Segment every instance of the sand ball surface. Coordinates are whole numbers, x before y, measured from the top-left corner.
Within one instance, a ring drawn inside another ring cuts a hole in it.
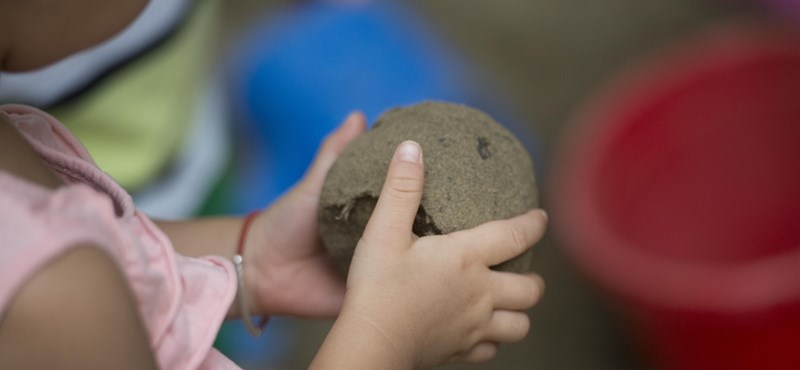
[[[422,146],[425,169],[425,183],[422,201],[412,231],[419,236],[444,234],[473,227],[489,221],[508,218],[521,214],[538,205],[533,162],[522,144],[506,129],[481,111],[462,105],[439,102],[426,102],[421,104],[389,110],[379,117],[371,130],[354,140],[337,159],[327,176],[322,191],[318,213],[321,237],[330,255],[343,275],[347,273],[353,253],[380,194],[390,161],[397,146],[405,140],[414,140]],[[493,268],[505,271],[524,272],[529,270],[531,255],[530,251]]]

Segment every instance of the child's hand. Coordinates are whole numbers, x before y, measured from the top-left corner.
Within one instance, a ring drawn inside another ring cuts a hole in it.
[[[249,302],[253,302],[252,312],[264,314],[286,314],[305,317],[333,317],[339,312],[344,294],[344,283],[331,266],[318,235],[317,208],[322,185],[329,169],[338,156],[350,141],[366,130],[364,114],[354,113],[347,118],[341,127],[326,139],[314,162],[302,180],[254,221],[244,250],[247,267],[245,271],[245,284],[252,293]]]
[[[355,252],[347,283],[347,292],[342,313],[314,365],[322,367],[365,368],[392,364],[391,368],[424,368],[455,361],[479,362],[494,358],[498,343],[519,341],[528,334],[529,318],[523,310],[530,308],[538,301],[543,289],[543,282],[538,276],[493,271],[489,267],[516,256],[537,242],[544,232],[547,218],[543,211],[532,211],[509,220],[490,222],[475,228],[446,235],[417,238],[412,232],[412,225],[422,196],[424,172],[421,153],[416,143],[404,143],[395,153],[378,203]],[[349,354],[346,359],[339,358],[341,353]]]

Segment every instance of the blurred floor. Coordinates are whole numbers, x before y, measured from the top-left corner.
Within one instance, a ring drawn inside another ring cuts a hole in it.
[[[411,4],[433,23],[481,73],[476,78],[487,92],[499,93],[509,108],[528,124],[542,146],[544,177],[540,183],[545,200],[548,159],[575,108],[597,87],[620,69],[650,52],[719,22],[763,16],[757,10],[734,0],[496,0],[491,2],[475,0],[412,0]],[[548,290],[541,304],[531,311],[532,329],[528,338],[520,343],[503,347],[496,360],[484,365],[450,365],[446,369],[645,369],[624,327],[592,288],[578,275],[551,235],[537,246],[535,270],[545,277]],[[285,0],[228,0],[225,4],[225,31],[223,40],[229,39],[245,25],[267,12],[290,4]],[[308,365],[329,327],[330,322],[297,322],[291,340],[296,342],[297,351],[289,355],[286,369],[303,369]]]

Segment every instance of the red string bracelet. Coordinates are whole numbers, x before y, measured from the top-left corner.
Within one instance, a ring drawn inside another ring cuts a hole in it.
[[[268,322],[268,315],[263,315],[258,326],[253,323],[246,299],[244,282],[243,263],[243,250],[249,228],[252,222],[260,213],[260,211],[253,211],[244,218],[237,245],[236,253],[233,257],[233,263],[236,270],[238,287],[237,296],[240,306],[240,311],[242,319],[248,332],[254,336],[260,336]]]

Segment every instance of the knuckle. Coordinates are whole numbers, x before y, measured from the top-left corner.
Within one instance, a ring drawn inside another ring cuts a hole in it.
[[[478,346],[468,354],[467,361],[471,363],[483,363],[491,360],[496,357],[497,351],[497,347],[492,344],[485,343]]]
[[[485,293],[476,293],[472,301],[473,306],[475,307],[476,311],[480,313],[480,325],[483,327],[489,324],[491,320],[493,314],[494,306],[494,300],[492,295],[484,292]]]
[[[477,263],[475,254],[470,252],[470,248],[464,248],[464,241],[456,234],[446,234],[426,237],[430,241],[435,242],[437,250],[441,252],[440,257],[447,269],[451,269],[461,276],[472,268]]]
[[[468,351],[478,343],[482,340],[485,335],[482,327],[478,325],[474,325],[469,331],[465,337],[465,341],[463,343],[463,350]]]
[[[473,256],[465,250],[459,250],[457,254],[452,258],[456,265],[457,271],[462,274],[470,270],[475,263]]]
[[[516,254],[520,254],[526,250],[529,245],[528,240],[524,231],[519,227],[511,227],[508,231],[509,239],[510,237],[511,247]]]
[[[517,342],[525,338],[529,332],[530,326],[530,320],[528,316],[522,313],[520,316],[514,323],[510,329],[510,338],[511,342]]]
[[[402,198],[406,198],[410,196],[415,196],[423,190],[423,180],[419,178],[409,175],[401,175],[399,176],[395,176],[389,179],[389,186],[388,188],[391,195]]]

